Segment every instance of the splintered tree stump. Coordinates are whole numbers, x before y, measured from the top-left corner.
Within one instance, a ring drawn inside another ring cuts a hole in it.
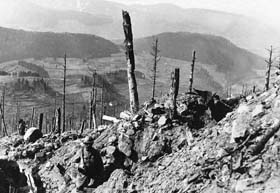
[[[177,114],[177,98],[179,90],[179,80],[180,70],[179,68],[175,68],[175,70],[172,74],[172,83],[170,91],[170,95],[172,99],[172,105],[173,103],[172,107],[173,107],[171,114],[171,118],[176,118]]]
[[[55,125],[55,133],[57,133],[61,134],[61,108],[59,108],[56,110]]]
[[[189,88],[189,92],[192,93],[193,84],[194,70],[195,63],[196,57],[196,52],[194,49],[192,56],[192,61],[191,68],[190,79]]]
[[[137,87],[136,79],[134,71],[135,71],[135,62],[133,46],[133,37],[132,33],[131,20],[128,12],[126,11],[122,11],[123,21],[123,27],[124,31],[125,39],[124,43],[126,51],[127,68],[128,84],[129,88],[130,104],[130,109],[132,113],[136,113],[139,109],[139,103]]]
[[[269,51],[269,59],[264,61],[267,63],[267,67],[266,78],[265,87],[266,91],[269,90],[270,75],[272,63],[273,63],[272,58],[273,49],[271,45],[271,48],[267,51]]]
[[[83,121],[80,128],[80,132],[79,136],[82,136],[85,126],[86,122],[86,120],[83,120]]]
[[[43,122],[43,113],[40,113],[38,121],[38,127],[41,132],[42,132]]]

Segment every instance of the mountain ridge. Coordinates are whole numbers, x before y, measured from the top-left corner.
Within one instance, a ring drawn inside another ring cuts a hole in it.
[[[62,57],[66,52],[68,57],[85,58],[99,57],[103,57],[110,56],[111,54],[119,52],[119,47],[108,40],[94,35],[84,34],[65,33],[43,32],[30,32],[22,30],[17,30],[6,28],[0,27],[0,54],[1,62],[12,60],[22,59],[31,57],[35,58],[46,57]]]
[[[244,49],[238,47],[230,41],[222,37],[207,34],[184,32],[168,32],[166,33],[162,33],[155,36],[154,37],[158,37],[159,41],[159,49],[161,50],[160,55],[165,57],[182,60],[188,61],[192,61],[192,51],[196,49],[197,55],[197,61],[204,64],[217,65],[217,70],[224,73],[232,73],[232,79],[235,80],[247,74],[253,73],[253,69],[261,67],[264,59]],[[153,39],[153,36],[137,39],[135,41],[135,48],[136,52],[144,53],[151,50],[151,46]]]

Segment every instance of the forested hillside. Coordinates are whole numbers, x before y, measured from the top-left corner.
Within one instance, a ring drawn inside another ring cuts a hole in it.
[[[30,32],[5,28],[0,28],[0,62],[25,58],[62,57],[66,52],[68,57],[81,58],[90,58],[110,56],[113,53],[119,52],[118,46],[109,41],[97,36],[93,35],[82,34],[64,33],[40,32]]]

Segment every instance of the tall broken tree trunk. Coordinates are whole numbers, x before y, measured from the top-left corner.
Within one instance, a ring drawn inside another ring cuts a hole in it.
[[[160,59],[160,57],[158,55],[160,51],[158,47],[158,40],[157,36],[154,40],[152,47],[152,51],[151,54],[153,57],[154,62],[153,67],[153,78],[152,76],[153,80],[152,96],[152,100],[154,100],[155,94],[156,79],[157,75],[157,65]]]
[[[102,118],[104,114],[104,90],[105,92],[104,88],[105,90],[104,85],[104,79],[102,79],[102,83],[101,96],[101,102],[100,117],[100,125],[104,124],[103,123],[103,119]]]
[[[2,105],[0,104],[1,117],[3,124],[4,128],[3,126],[3,136],[6,136],[4,135],[8,136],[7,128],[6,125],[4,117],[4,113]]]
[[[3,136],[7,135],[8,136],[6,125],[5,120],[5,89],[6,91],[5,85],[3,89],[2,99],[1,114],[1,120],[3,124],[3,128],[2,126],[3,132]]]
[[[267,64],[266,80],[265,85],[265,90],[267,91],[269,88],[270,75],[271,67],[273,62],[272,61],[272,55],[273,51],[272,46],[271,47],[268,51],[269,51],[269,60],[265,60],[265,61]]]
[[[55,125],[56,131],[55,129],[55,133],[57,133],[61,134],[61,110],[59,107],[56,111]]]
[[[35,108],[33,106],[32,111],[31,124],[32,128],[34,125],[34,118],[35,112]]]
[[[96,118],[96,106],[97,94],[96,79],[97,74],[96,73],[96,69],[93,74],[93,86],[92,90],[93,94],[93,113],[92,120],[93,118],[92,122],[93,120],[93,127],[95,131],[97,127]]]
[[[90,96],[90,101],[89,116],[89,129],[92,129],[93,113],[93,92],[95,91],[91,91]]]
[[[90,129],[92,129],[93,127],[94,131],[97,127],[96,118],[96,100],[97,96],[96,79],[96,71],[95,69],[92,75],[93,75],[92,79],[93,77],[92,88],[90,103]]]
[[[170,91],[170,95],[172,98],[172,103],[173,103],[172,107],[173,107],[171,115],[172,118],[176,118],[177,114],[177,106],[176,101],[177,103],[177,98],[179,90],[179,78],[180,70],[179,68],[175,68],[175,71],[173,72],[172,79],[172,83]]]
[[[97,128],[96,114],[96,110],[97,96],[97,88],[95,88],[94,92],[93,107],[93,122],[94,130],[98,129]]]
[[[38,121],[38,127],[40,131],[42,131],[43,125],[43,113],[40,113]]]
[[[133,37],[132,33],[131,20],[128,12],[126,11],[122,11],[123,21],[123,26],[125,38],[124,45],[125,43],[126,53],[127,67],[128,81],[130,100],[130,108],[131,112],[136,113],[139,109],[139,101],[138,96],[136,79],[134,71],[135,71],[135,62],[133,46]]]
[[[190,77],[189,90],[190,94],[192,92],[193,84],[194,71],[194,67],[196,59],[196,52],[194,49],[192,56],[191,72]]]
[[[64,59],[64,67],[63,65],[64,71],[63,86],[63,118],[62,123],[63,121],[62,126],[62,131],[65,132],[66,128],[65,122],[66,120],[66,104],[65,102],[66,98],[65,100],[66,94],[66,73],[67,57],[65,52]]]

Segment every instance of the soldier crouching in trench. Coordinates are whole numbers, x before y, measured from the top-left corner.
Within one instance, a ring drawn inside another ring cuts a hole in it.
[[[83,192],[84,188],[86,187],[91,188],[95,188],[99,185],[103,183],[104,169],[103,162],[99,152],[94,148],[92,147],[93,143],[93,138],[88,136],[86,136],[83,142],[84,146],[78,153],[79,157],[74,161],[77,163],[79,162],[78,170],[81,174],[81,177],[78,178],[76,182],[76,191],[79,192]]]

